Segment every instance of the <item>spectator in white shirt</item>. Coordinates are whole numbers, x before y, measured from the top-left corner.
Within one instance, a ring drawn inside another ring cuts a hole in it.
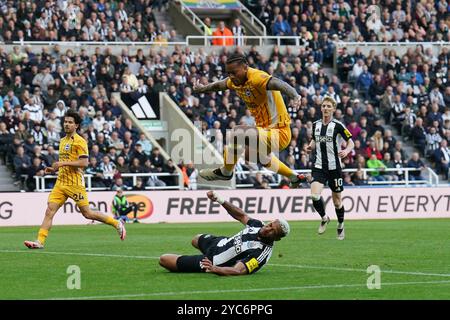
[[[93,123],[92,121],[95,131],[96,129],[99,133],[103,128],[103,125],[106,121],[104,117],[103,116],[101,111],[97,111],[96,116],[93,120]]]
[[[53,111],[58,119],[64,117],[65,114],[67,110],[65,103],[63,100],[58,100],[56,104],[56,106]]]
[[[32,98],[29,98],[27,102],[28,103],[23,106],[23,111],[26,112],[28,111],[30,114],[30,119],[34,121],[36,123],[40,123],[43,119],[43,113],[41,107],[35,104]]]

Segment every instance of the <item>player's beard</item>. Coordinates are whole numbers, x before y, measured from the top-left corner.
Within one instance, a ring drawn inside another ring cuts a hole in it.
[[[66,134],[73,134],[76,130],[77,129],[73,129],[73,130],[70,128],[64,127],[64,130]]]

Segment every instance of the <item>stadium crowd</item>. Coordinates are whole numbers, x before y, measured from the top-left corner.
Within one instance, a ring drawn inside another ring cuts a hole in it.
[[[72,109],[78,111],[82,118],[80,132],[88,142],[90,153],[90,163],[85,172],[93,175],[92,186],[115,189],[118,187],[133,188],[131,179],[120,177],[125,173],[174,173],[176,169],[174,162],[164,160],[159,149],[154,147],[132,124],[131,119],[125,119],[117,102],[112,93],[120,91],[136,57],[124,61],[125,55],[112,56],[107,48],[102,54],[99,50],[91,56],[85,55],[84,50],[60,52],[58,45],[51,48],[43,47],[42,52],[33,52],[29,46],[23,51],[17,45],[9,55],[0,48],[0,158],[14,169],[16,185],[21,184],[23,175],[28,175],[25,187],[32,191],[35,187],[34,175],[42,176],[44,166],[49,166],[58,159],[58,142],[63,135],[62,120],[67,110]],[[177,184],[176,177],[161,177],[142,177],[138,183],[140,187],[156,187]],[[191,169],[180,163],[183,170],[189,173]]]
[[[389,150],[393,143],[381,126],[382,122],[392,125],[404,141],[411,141],[418,152],[413,158],[427,157],[434,164],[436,172],[443,175],[444,179],[448,181],[449,161],[449,154],[448,144],[450,137],[450,72],[449,68],[450,52],[448,47],[441,46],[435,55],[431,46],[418,45],[414,48],[408,48],[404,55],[399,55],[395,50],[385,49],[378,53],[373,49],[366,57],[358,47],[354,52],[349,53],[344,46],[337,59],[337,68],[340,81],[351,84],[358,92],[364,100],[366,105],[366,110],[372,110],[373,116],[360,117],[360,124],[349,124],[359,135],[364,126],[361,122],[361,117],[367,125],[380,131],[377,135],[372,129],[375,146],[380,153],[376,157],[387,162],[395,159],[395,153],[386,159],[383,150]],[[414,160],[405,164],[415,167],[424,167],[420,160]],[[342,110],[344,117],[350,113],[355,114],[355,108],[348,110],[348,104]],[[352,120],[347,116],[347,123]],[[391,144],[386,146],[386,140]]]
[[[314,1],[292,0],[245,0],[243,1],[274,35],[287,36],[299,36],[301,43],[315,46],[320,49],[327,45],[328,41],[371,42],[417,42],[450,41],[448,21],[450,8],[448,1],[442,0],[409,1],[393,0],[376,0],[372,1],[362,0],[320,0]]]
[[[120,109],[111,93],[135,89],[143,93],[167,92],[183,111],[216,146],[220,152],[226,140],[227,130],[241,123],[252,125],[255,121],[241,100],[230,91],[193,96],[191,86],[197,78],[204,83],[223,79],[228,48],[224,48],[218,53],[206,54],[202,48],[196,52],[177,46],[171,55],[164,49],[150,48],[146,56],[141,48],[131,54],[127,48],[117,55],[111,54],[110,49],[96,49],[94,54],[88,56],[84,49],[63,51],[57,46],[35,53],[27,47],[24,53],[18,46],[8,55],[0,47],[1,67],[0,89],[1,139],[12,139],[12,144],[2,143],[2,151],[13,164],[15,154],[21,153],[19,146],[23,145],[26,158],[16,157],[17,178],[26,171],[21,162],[26,162],[26,168],[32,167],[33,158],[43,152],[53,153],[61,133],[60,119],[67,108],[78,109],[83,118],[82,129],[90,144],[93,169],[87,170],[113,179],[96,179],[95,183],[113,186],[115,170],[125,172],[153,172],[154,168],[159,172],[172,172],[174,164],[162,164],[155,160],[155,151],[141,137],[130,121],[122,118]],[[444,46],[437,56],[431,54],[418,45],[415,50],[410,50],[404,55],[398,57],[394,51],[372,52],[366,57],[358,49],[354,52],[341,51],[337,64],[338,74],[328,77],[321,66],[315,61],[311,50],[300,47],[297,52],[288,47],[283,53],[276,46],[269,58],[259,54],[255,46],[247,54],[249,65],[267,72],[288,82],[302,95],[302,104],[299,110],[294,109],[285,98],[292,121],[293,138],[289,147],[279,156],[294,169],[309,169],[311,161],[303,148],[311,138],[312,122],[320,118],[320,101],[323,96],[330,95],[338,101],[338,109],[335,116],[349,127],[356,141],[355,151],[343,161],[348,168],[373,168],[411,166],[421,168],[424,164],[414,155],[405,155],[402,146],[403,141],[395,141],[391,130],[385,130],[381,123],[391,123],[404,134],[404,139],[412,139],[423,155],[429,156],[436,164],[436,170],[448,179],[448,141],[450,137],[449,101],[450,97],[448,63],[450,54]],[[256,170],[249,163],[238,163],[238,182],[264,187],[254,175],[239,174],[243,170]],[[368,179],[381,181],[402,178],[402,174],[375,172]],[[349,179],[356,184],[368,183],[357,172]],[[135,88],[129,84],[129,79],[135,79]],[[133,158],[139,158],[139,165],[133,163]],[[263,175],[262,180],[273,181]],[[418,170],[416,179],[422,179]],[[36,169],[41,164],[36,160]],[[377,159],[371,159],[374,152]]]
[[[159,151],[124,118],[112,93],[136,90],[142,93],[166,92],[221,153],[226,140],[228,130],[239,124],[253,125],[255,120],[240,99],[230,91],[196,95],[192,94],[192,85],[198,78],[203,84],[225,78],[226,59],[232,49],[226,46],[208,54],[201,47],[195,53],[188,47],[174,46],[173,53],[164,48],[135,49],[123,48],[120,54],[113,54],[111,48],[96,48],[92,55],[83,48],[65,49],[56,44],[37,51],[30,46],[15,46],[11,52],[0,46],[0,158],[13,167],[18,185],[22,175],[41,175],[43,165],[49,165],[57,159],[58,141],[62,134],[61,119],[68,108],[78,110],[82,117],[81,132],[89,142],[91,158],[87,173],[94,174],[93,185],[115,189],[123,184],[132,187],[174,185],[172,177],[139,179],[137,186],[119,176],[124,173],[166,172],[173,173],[176,165],[172,161],[164,162]],[[353,40],[347,34],[341,39],[339,32],[307,31],[313,39],[298,48],[288,47],[284,51],[275,46],[270,56],[261,55],[254,46],[246,53],[249,66],[263,70],[291,84],[302,96],[302,104],[298,110],[284,97],[292,120],[292,140],[290,145],[279,157],[293,169],[309,169],[312,163],[304,147],[311,139],[312,123],[320,117],[320,100],[326,95],[332,96],[338,103],[336,118],[346,124],[353,135],[356,146],[354,152],[343,161],[346,168],[379,168],[368,176],[368,180],[379,181],[404,179],[403,172],[384,172],[383,168],[417,167],[409,178],[420,180],[425,157],[432,161],[434,170],[448,180],[450,125],[449,49],[442,45],[436,54],[429,46],[418,45],[401,54],[394,50],[373,49],[365,56],[360,48],[349,50],[345,47],[339,50],[336,65],[337,75],[328,76],[322,67],[332,56],[336,40]],[[85,3],[75,0],[63,1],[20,2],[14,7],[14,1],[0,2],[0,27],[4,27],[3,37],[12,27],[19,28],[10,34],[17,35],[26,20],[36,27],[52,12],[46,31],[52,30],[52,20],[61,29],[74,9],[83,30],[94,16],[116,30],[137,25],[142,18],[146,29],[155,27],[151,12],[165,5],[166,1],[137,0],[127,4],[104,1]],[[275,12],[279,9],[285,20],[293,19],[300,7],[300,29],[305,30],[309,18],[315,20],[311,26],[339,30],[339,20],[363,17],[367,7],[367,2],[321,1],[305,5],[303,1],[272,1],[261,1],[263,11],[270,7]],[[408,41],[431,39],[412,37],[413,24],[423,20],[437,27],[432,40],[448,39],[448,29],[442,28],[444,1],[436,2],[435,11],[430,1],[422,4],[411,1],[381,1],[388,6],[405,12],[405,22],[400,27]],[[255,165],[241,161],[237,166],[238,182],[265,189],[274,181],[272,175],[244,173],[261,169]],[[185,184],[195,183],[196,170],[192,164],[179,164],[183,170]],[[346,177],[343,183],[359,185],[368,183],[360,169]],[[410,139],[419,152],[406,155],[402,144]],[[360,30],[364,41],[372,39],[370,30],[364,30],[363,24]],[[41,13],[41,18],[26,14],[29,6]],[[122,8],[129,19],[118,28]],[[307,13],[320,4],[326,4],[313,15]],[[29,190],[34,188],[34,179],[27,179]],[[383,128],[383,124],[391,124],[397,132]],[[241,22],[234,20],[233,34]],[[67,35],[63,40],[81,40]],[[396,10],[387,12],[395,20]],[[401,134],[402,140],[396,141],[394,134]],[[151,40],[146,32],[142,40]],[[424,13],[430,20],[419,19]],[[84,40],[97,40],[98,35]],[[388,18],[383,10],[383,20]],[[287,186],[286,180],[280,186]]]
[[[0,1],[0,41],[7,43],[15,41],[101,41],[124,42],[153,41],[164,42],[173,41],[177,35],[176,30],[168,30],[165,24],[157,25],[154,14],[154,10],[164,10],[168,4],[169,0],[132,0],[116,1],[106,0],[92,1],[70,0],[55,1],[51,0],[29,1],[19,1]]]

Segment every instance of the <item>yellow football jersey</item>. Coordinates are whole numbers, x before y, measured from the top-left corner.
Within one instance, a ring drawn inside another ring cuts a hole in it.
[[[81,158],[89,157],[88,150],[88,146],[86,140],[76,133],[71,137],[65,137],[60,140],[59,151],[59,161],[75,161]],[[67,186],[85,186],[83,174],[84,169],[70,166],[64,166],[59,168],[57,181],[56,184]]]
[[[245,84],[238,86],[234,85],[230,79],[227,80],[227,87],[230,89],[235,90],[238,96],[243,100],[253,116],[255,117],[256,124],[258,127],[271,128],[281,128],[290,125],[290,118],[283,100],[281,93],[278,91],[267,90],[266,86],[271,77],[269,74],[263,71],[248,67],[247,80]]]

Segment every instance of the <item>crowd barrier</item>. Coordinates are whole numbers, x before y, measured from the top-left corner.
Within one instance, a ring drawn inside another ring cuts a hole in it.
[[[358,187],[346,189],[343,194],[343,203],[346,210],[346,219],[392,219],[415,218],[450,218],[450,187]],[[206,191],[151,191],[135,192],[126,192],[129,202],[138,203],[138,217],[142,223],[183,223],[206,222],[225,222],[233,220],[219,204],[211,202],[206,195]],[[309,189],[265,190],[253,190],[238,190],[219,190],[218,193],[225,199],[240,207],[252,217],[265,221],[269,221],[281,216],[287,220],[318,220],[318,214],[314,212]],[[48,193],[1,193],[0,198],[0,226],[17,226],[40,225],[45,211]],[[83,217],[74,203],[70,199],[60,210],[54,219],[54,225],[80,225],[89,223]],[[115,192],[90,192],[89,197],[90,205],[96,209],[111,215],[111,205]],[[334,210],[330,190],[325,190],[323,194],[328,214],[334,217]]]

